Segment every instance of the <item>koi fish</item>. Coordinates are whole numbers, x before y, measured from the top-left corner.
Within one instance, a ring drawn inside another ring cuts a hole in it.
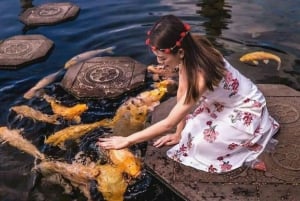
[[[103,53],[108,53],[113,54],[113,50],[115,49],[115,46],[114,46],[103,49],[98,49],[85,52],[75,56],[68,60],[64,65],[65,69],[69,68],[69,67],[81,62],[82,62],[93,57],[94,57]]]
[[[43,95],[44,99],[49,103],[50,103],[53,113],[62,117],[65,119],[70,120],[74,120],[76,123],[80,123],[81,121],[81,114],[87,110],[88,108],[89,107],[85,104],[77,104],[71,107],[67,107],[60,104],[52,97],[51,97],[46,94]]]
[[[107,121],[106,119],[102,120],[97,122],[86,124],[75,125],[68,127],[56,132],[48,137],[45,141],[46,144],[49,144],[54,146],[58,146],[63,149],[64,147],[64,142],[67,140],[75,140],[86,134],[88,132],[93,130],[97,128],[97,127],[110,125]]]
[[[43,161],[34,168],[41,172],[45,176],[58,173],[71,182],[72,185],[79,188],[88,199],[91,200],[91,196],[89,191],[90,187],[90,183],[93,179],[97,181],[97,187],[98,191],[102,193],[103,196],[106,201],[124,201],[124,194],[126,190],[128,185],[128,181],[123,177],[125,172],[129,178],[136,178],[140,175],[141,171],[141,161],[133,155],[133,153],[127,149],[121,149],[119,150],[109,150],[109,156],[112,164],[108,164],[100,165],[92,162],[85,165],[83,165],[77,162],[74,162],[70,164],[62,162],[54,161]]]
[[[23,137],[21,134],[20,130],[15,130],[17,129],[11,130],[6,127],[0,127],[0,141],[4,142],[3,143],[7,142],[12,146],[21,150],[29,154],[35,158],[39,159],[44,160],[45,158],[44,154],[39,151],[33,144],[24,138]]]
[[[42,175],[46,177],[52,174],[54,174],[58,173],[71,182],[72,186],[74,186],[78,188],[84,195],[88,200],[92,200],[91,197],[90,190],[89,192],[90,187],[90,183],[92,180],[96,180],[97,176],[100,175],[100,171],[97,167],[83,165],[79,163],[74,162],[70,164],[68,163],[56,161],[42,161],[42,162],[35,166],[34,169],[42,173]]]
[[[127,148],[123,149],[115,150],[109,150],[108,154],[110,159],[114,165],[118,166],[118,168],[122,169],[123,172],[128,174],[130,176],[136,178],[141,174],[141,162],[137,157],[133,156],[135,155]]]
[[[64,68],[63,68],[58,71],[46,76],[39,81],[30,89],[22,96],[26,99],[29,99],[33,97],[36,93],[39,90],[43,88],[56,80],[57,76],[65,70],[79,63],[84,61],[101,54],[104,53],[108,53],[113,54],[113,49],[115,48],[114,46],[103,49],[98,49],[85,52],[75,56],[70,59],[65,63]]]
[[[127,149],[122,149],[120,150],[109,150],[109,156],[113,164],[107,164],[100,166],[101,172],[104,174],[101,174],[97,177],[98,189],[102,194],[105,200],[110,201],[124,201],[124,194],[126,190],[128,185],[128,181],[126,181],[123,175],[125,173],[132,178],[136,178],[140,175],[141,171],[141,164],[138,158],[137,158]]]
[[[147,67],[147,71],[150,73],[152,73],[152,77],[154,81],[156,81],[168,79],[174,79],[172,78],[178,79],[178,73],[179,69],[175,67],[176,68],[165,67],[161,65],[150,65]]]
[[[26,117],[33,119],[34,121],[36,120],[49,123],[57,125],[61,123],[58,121],[58,118],[59,116],[55,114],[53,115],[45,114],[33,108],[26,105],[21,105],[17,106],[14,106],[9,109],[17,113],[17,118],[21,118]]]
[[[281,61],[280,57],[277,56],[273,54],[267,52],[261,51],[257,51],[255,52],[250,53],[243,55],[244,56],[240,57],[240,61],[243,62],[251,62],[255,65],[258,65],[258,60],[264,60],[262,61],[266,64],[268,63],[270,59],[273,60],[274,60],[278,63],[277,68],[277,70],[279,70],[281,66]]]
[[[114,135],[127,136],[144,128],[149,112],[153,111],[156,106],[160,104],[161,99],[168,91],[167,89],[169,85],[173,85],[175,81],[168,80],[159,82],[162,84],[157,84],[153,90],[142,92],[135,97],[129,99],[120,106],[117,110],[115,115],[111,121],[111,125]]]

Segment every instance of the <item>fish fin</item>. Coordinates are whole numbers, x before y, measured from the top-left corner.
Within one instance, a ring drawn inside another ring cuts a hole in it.
[[[260,63],[256,60],[254,60],[251,62],[255,65],[258,65]]]
[[[74,122],[77,124],[81,123],[81,117],[80,116],[76,116],[72,119],[73,121]]]
[[[160,101],[155,101],[157,102],[154,102],[147,108],[151,111],[153,111],[156,106],[160,105]]]
[[[269,59],[265,59],[262,61],[266,64],[268,64],[269,63]]]
[[[114,54],[114,51],[113,50],[117,47],[114,46],[112,46],[106,49],[108,50],[106,52],[110,54]]]
[[[281,62],[278,62],[277,70],[279,71],[281,66]]]

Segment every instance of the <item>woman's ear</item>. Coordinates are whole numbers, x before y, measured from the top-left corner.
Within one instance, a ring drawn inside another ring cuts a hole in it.
[[[184,57],[184,51],[181,47],[178,51],[179,56],[182,60]]]

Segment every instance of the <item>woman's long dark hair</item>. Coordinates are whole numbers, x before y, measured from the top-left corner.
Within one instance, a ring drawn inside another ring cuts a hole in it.
[[[204,76],[205,82],[207,89],[213,91],[215,86],[217,86],[223,77],[225,72],[225,64],[222,56],[220,52],[215,49],[212,45],[205,37],[201,36],[193,37],[189,32],[181,42],[181,46],[179,47],[176,46],[171,52],[172,54],[176,54],[181,47],[184,50],[184,57],[183,61],[186,68],[185,70],[188,80],[187,78],[188,85],[185,103],[198,100],[200,96],[199,81],[199,77],[197,76],[199,71],[203,72]],[[159,21],[157,21],[150,31],[149,39],[151,47],[155,47],[158,49],[164,49],[173,47],[180,38],[180,35],[182,32],[186,32],[186,28],[183,23],[180,19],[173,15],[167,15],[162,17]]]

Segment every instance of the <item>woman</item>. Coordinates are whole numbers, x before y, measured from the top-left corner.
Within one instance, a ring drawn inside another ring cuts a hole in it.
[[[241,74],[227,62],[217,50],[205,38],[201,37],[194,40],[190,33],[190,26],[181,22],[178,18],[172,15],[162,17],[152,28],[148,33],[148,38],[146,42],[156,56],[159,64],[169,68],[174,67],[179,68],[179,81],[177,95],[177,103],[166,118],[141,131],[135,133],[127,137],[99,138],[99,145],[106,149],[121,149],[153,138],[168,132],[177,125],[176,133],[163,136],[154,142],[154,147],[160,147],[166,145],[176,145],[166,152],[169,157],[183,164],[203,171],[220,173],[232,170],[242,166],[246,162],[255,161],[262,152],[272,137],[279,130],[279,124],[270,116],[266,107],[266,101],[264,96],[252,82]],[[190,109],[196,106],[195,110],[191,113]]]

